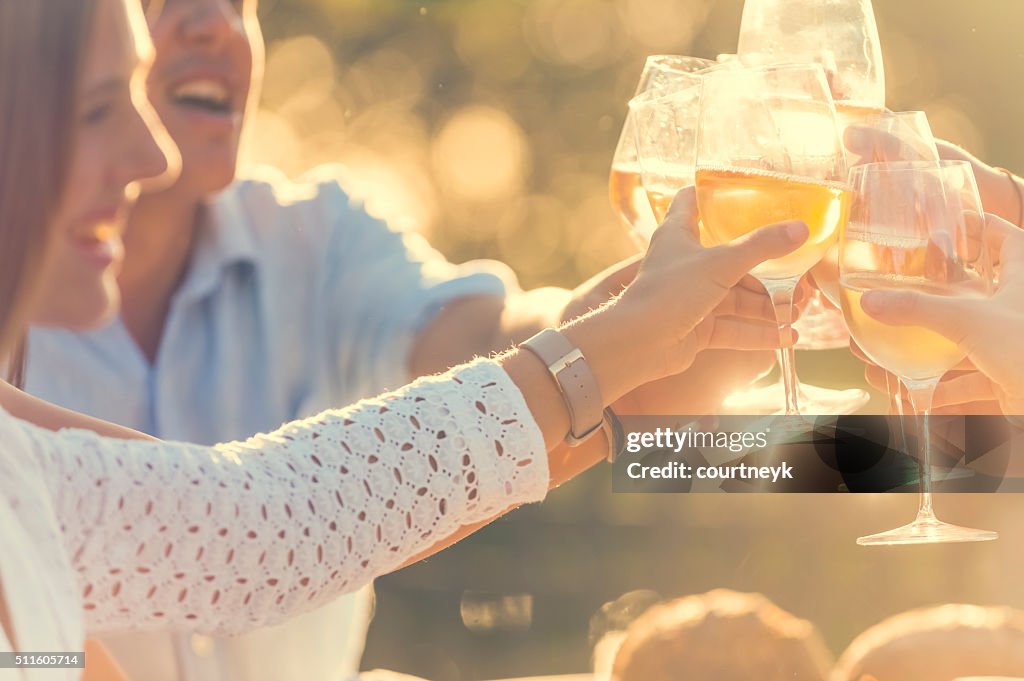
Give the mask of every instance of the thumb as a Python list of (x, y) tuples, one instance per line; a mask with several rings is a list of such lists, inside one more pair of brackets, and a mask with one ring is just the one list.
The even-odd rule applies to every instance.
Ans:
[(652, 239), (652, 244), (656, 238), (660, 240), (673, 239), (699, 240), (698, 229), (698, 211), (695, 188), (691, 186), (681, 190), (675, 195), (663, 222), (656, 231)]
[(885, 324), (900, 326), (914, 325), (929, 328), (958, 343), (962, 343), (972, 326), (978, 324), (979, 307), (977, 299), (960, 298), (930, 294), (906, 290), (874, 290), (865, 292), (860, 302), (862, 310), (871, 317)]
[(731, 287), (750, 271), (763, 262), (784, 256), (794, 251), (807, 240), (809, 233), (807, 225), (801, 221), (787, 221), (759, 228), (727, 244), (716, 247), (717, 257), (713, 266), (718, 270), (716, 278), (724, 286)]

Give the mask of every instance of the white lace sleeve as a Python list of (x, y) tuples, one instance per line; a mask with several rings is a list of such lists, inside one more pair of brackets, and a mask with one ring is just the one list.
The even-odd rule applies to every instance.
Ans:
[(487, 519), (515, 504), (540, 500), (546, 495), (549, 474), (543, 438), (515, 384), (496, 363), (481, 360), (438, 377), (423, 379), (397, 392), (286, 425), (274, 433), (211, 448), (182, 444), (111, 440), (83, 431), (50, 432), (24, 425), (46, 472), (73, 564), (79, 576), (88, 624), (93, 631), (174, 626), (213, 633), (234, 633), (285, 619), (369, 582), (467, 524)]

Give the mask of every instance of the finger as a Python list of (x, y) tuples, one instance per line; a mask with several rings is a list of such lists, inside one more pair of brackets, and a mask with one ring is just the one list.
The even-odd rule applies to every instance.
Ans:
[(905, 290), (873, 290), (865, 293), (859, 303), (866, 314), (885, 324), (901, 326), (918, 325), (932, 329), (958, 343), (962, 343), (972, 326), (978, 323), (978, 300), (940, 296)]
[(709, 265), (711, 278), (722, 286), (730, 288), (758, 265), (766, 261), (784, 256), (794, 251), (807, 240), (809, 234), (807, 225), (800, 221), (787, 221), (759, 228), (729, 243), (709, 249), (712, 255)]
[(668, 240), (674, 242), (699, 243), (698, 214), (695, 188), (691, 186), (681, 190), (676, 194), (662, 223), (652, 237), (651, 244), (653, 248), (656, 241), (661, 242)]
[(768, 322), (774, 322), (776, 318), (775, 309), (769, 296), (763, 290), (757, 294), (739, 286), (732, 288), (723, 301), (719, 304), (714, 313), (720, 316), (733, 316)]
[(986, 213), (985, 218), (985, 240), (989, 250), (994, 267), (998, 267), (999, 283), (1000, 289), (1011, 283), (1017, 283), (1024, 275), (1024, 232), (1015, 225), (998, 216)]
[[(777, 324), (773, 322), (761, 322), (733, 317), (716, 317), (707, 318), (700, 327), (704, 335), (702, 349), (747, 350), (769, 350), (778, 349), (781, 343), (780, 334)], [(796, 332), (791, 329), (790, 342), (795, 343), (797, 338)]]
[(940, 160), (965, 160), (971, 162), (976, 168), (980, 162), (977, 158), (965, 150), (948, 141), (936, 138), (936, 144), (939, 154)]
[(889, 394), (890, 389), (889, 372), (876, 365), (870, 364), (865, 366), (865, 379), (875, 389), (884, 394)]
[(974, 210), (963, 210), (962, 212), (965, 229), (964, 249), (967, 262), (975, 264), (986, 252), (985, 226), (986, 220), (985, 215)]
[(748, 274), (743, 277), (736, 285), (752, 292), (757, 293), (768, 294), (763, 284), (756, 278)]
[(960, 406), (967, 404), (997, 400), (997, 395), (993, 383), (984, 375), (979, 372), (970, 372), (951, 378), (944, 378), (936, 388), (933, 398), (933, 408), (940, 408)]
[(994, 400), (988, 400), (935, 408), (933, 409), (932, 413), (939, 416), (956, 415), (1001, 415), (1002, 411), (999, 402)]

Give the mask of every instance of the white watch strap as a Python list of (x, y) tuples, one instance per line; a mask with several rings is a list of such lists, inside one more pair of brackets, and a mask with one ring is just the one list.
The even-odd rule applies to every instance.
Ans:
[(573, 447), (586, 440), (601, 428), (603, 420), (603, 403), (598, 383), (581, 351), (575, 347), (560, 333), (553, 329), (546, 329), (521, 344), (544, 362), (561, 390), (570, 418), (570, 431), (565, 441)]

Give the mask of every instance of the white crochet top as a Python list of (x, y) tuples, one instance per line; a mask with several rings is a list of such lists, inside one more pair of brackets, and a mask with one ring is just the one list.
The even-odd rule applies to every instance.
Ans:
[[(21, 651), (80, 651), (85, 633), (146, 628), (177, 628), (217, 634), (235, 633), (281, 621), (364, 585), (466, 525), (492, 517), (513, 505), (542, 500), (550, 480), (544, 440), (515, 384), (496, 362), (480, 360), (438, 377), (422, 379), (399, 391), (286, 425), (274, 433), (209, 448), (186, 444), (115, 440), (76, 430), (49, 432), (0, 414), (0, 580)], [(77, 669), (62, 675), (43, 670), (1, 671), (0, 679), (75, 679)], [(0, 632), (0, 651), (11, 645)]]

